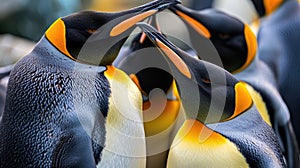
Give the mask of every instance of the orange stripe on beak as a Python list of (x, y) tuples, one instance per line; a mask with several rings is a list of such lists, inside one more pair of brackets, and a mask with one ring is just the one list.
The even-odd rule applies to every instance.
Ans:
[(159, 11), (157, 10), (151, 10), (146, 12), (145, 12), (132, 17), (120, 23), (113, 28), (110, 33), (110, 36), (113, 37), (121, 34), (133, 26), (140, 21), (141, 21), (146, 18), (156, 13), (157, 12)]
[(158, 46), (158, 48), (159, 46), (172, 62), (180, 72), (188, 78), (191, 79), (192, 76), (191, 75), (190, 71), (188, 67), (184, 62), (176, 53), (163, 43), (157, 39), (156, 38), (156, 42)]

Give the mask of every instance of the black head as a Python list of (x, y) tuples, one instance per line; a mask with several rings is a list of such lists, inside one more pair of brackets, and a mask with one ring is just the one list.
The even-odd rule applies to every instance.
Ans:
[(121, 47), (133, 29), (136, 23), (156, 13), (180, 2), (177, 0), (156, 0), (135, 8), (124, 11), (116, 12), (112, 13), (88, 11), (76, 13), (59, 19), (54, 23), (50, 27), (45, 34), (48, 40), (60, 51), (71, 59), (87, 63), (94, 64), (97, 62), (101, 65), (106, 65), (111, 64), (116, 57)]
[[(209, 9), (198, 11), (187, 8), (181, 5), (176, 5), (170, 9), (177, 15), (185, 22), (188, 27), (193, 45), (198, 54), (201, 53), (202, 47), (197, 44), (201, 43), (198, 41), (201, 40), (201, 36), (209, 39), (214, 46), (218, 53), (224, 67), (224, 68), (230, 72), (237, 72), (242, 70), (250, 64), (256, 54), (256, 38), (254, 34), (249, 27), (249, 26), (238, 19), (218, 10), (214, 9)], [(211, 59), (206, 59), (205, 57), (201, 57), (201, 59), (208, 60), (216, 65), (217, 63), (211, 61)]]
[(204, 123), (210, 123), (229, 120), (244, 112), (253, 105), (251, 97), (243, 83), (239, 82), (235, 77), (225, 70), (213, 64), (198, 59), (181, 50), (177, 47), (152, 27), (143, 23), (138, 23), (139, 26), (147, 35), (161, 50), (166, 60), (170, 64), (174, 74), (175, 79), (179, 89), (179, 93), (188, 118), (195, 118)]

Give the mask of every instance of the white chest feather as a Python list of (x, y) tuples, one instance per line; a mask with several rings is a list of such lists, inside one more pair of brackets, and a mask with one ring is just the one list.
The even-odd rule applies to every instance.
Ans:
[(142, 99), (140, 93), (138, 89), (124, 73), (114, 68), (114, 72), (111, 76), (110, 83), (112, 93), (109, 99), (109, 110), (105, 125), (106, 129), (106, 134), (105, 147), (102, 152), (101, 160), (97, 167), (135, 167), (139, 168), (141, 167), (145, 167), (146, 163), (146, 151), (145, 136), (143, 124), (142, 109)]

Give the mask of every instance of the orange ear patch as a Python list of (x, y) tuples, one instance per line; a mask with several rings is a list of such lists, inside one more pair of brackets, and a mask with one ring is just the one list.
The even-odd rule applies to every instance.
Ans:
[(61, 52), (70, 58), (74, 60), (75, 60), (70, 54), (67, 49), (66, 44), (66, 30), (64, 22), (59, 18), (49, 27), (45, 34), (46, 38)]
[(238, 82), (235, 86), (235, 109), (233, 115), (229, 118), (225, 120), (230, 120), (234, 118), (244, 112), (251, 107), (253, 103), (252, 98), (246, 87), (244, 83), (240, 82)]
[(239, 68), (233, 72), (232, 72), (233, 74), (236, 73), (240, 72), (248, 67), (254, 59), (256, 55), (257, 49), (257, 42), (256, 37), (254, 33), (251, 29), (247, 24), (245, 24), (244, 35), (246, 41), (247, 47), (247, 55), (246, 62)]

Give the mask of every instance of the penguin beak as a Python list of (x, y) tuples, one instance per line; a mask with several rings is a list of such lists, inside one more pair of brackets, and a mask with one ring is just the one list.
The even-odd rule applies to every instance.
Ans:
[(154, 28), (150, 25), (145, 23), (139, 22), (141, 23), (137, 23), (137, 27), (138, 25), (142, 30), (152, 41), (162, 52), (165, 57), (174, 64), (177, 69), (185, 76), (190, 79), (192, 78), (191, 72), (190, 71), (186, 63), (180, 58), (179, 54), (181, 51), (164, 36)]
[(157, 0), (152, 2), (151, 2), (141, 6), (137, 7), (125, 12), (124, 14), (129, 13), (135, 13), (133, 16), (125, 20), (113, 27), (110, 33), (110, 36), (113, 37), (121, 34), (133, 26), (137, 23), (154, 14), (170, 7), (177, 4), (181, 3), (181, 1), (179, 0)]
[[(157, 20), (156, 13), (155, 15), (151, 16), (147, 22), (148, 24), (153, 26), (154, 27), (161, 33), (159, 25)], [(143, 33), (142, 31), (142, 34), (140, 40), (139, 41), (141, 45), (145, 40), (147, 36), (144, 31)]]
[(196, 31), (201, 35), (209, 39), (211, 37), (211, 33), (210, 32), (200, 21), (203, 19), (206, 19), (203, 17), (202, 19), (201, 15), (198, 14), (197, 17), (197, 19), (194, 19), (192, 15), (193, 11), (190, 9), (183, 7), (185, 6), (180, 5), (176, 5), (171, 7), (170, 6), (170, 10), (177, 15), (188, 24)]

